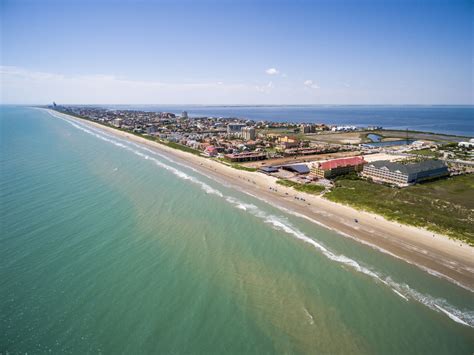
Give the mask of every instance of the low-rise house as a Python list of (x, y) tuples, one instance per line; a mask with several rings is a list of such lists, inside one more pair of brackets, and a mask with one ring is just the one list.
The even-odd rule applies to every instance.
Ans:
[(410, 185), (419, 182), (437, 178), (449, 175), (448, 166), (442, 160), (425, 160), (415, 163), (409, 163), (391, 162), (386, 160), (384, 161), (375, 161), (364, 166), (362, 173), (363, 176), (372, 178), (375, 181), (387, 183), (402, 187)]
[(123, 123), (123, 119), (119, 118), (117, 118), (112, 121), (114, 126), (117, 127), (121, 127)]
[(184, 145), (186, 145), (192, 148), (198, 150), (196, 149), (200, 149), (199, 148), (200, 143), (196, 141), (192, 140), (188, 140)]
[(474, 138), (473, 138), (468, 141), (459, 142), (458, 145), (460, 147), (470, 148), (474, 148)]
[(157, 131), (157, 127), (155, 126), (147, 126), (146, 129), (146, 133), (150, 135), (156, 133)]
[(232, 162), (240, 162), (255, 161), (262, 160), (266, 159), (266, 154), (262, 153), (250, 152), (246, 152), (244, 153), (237, 153), (227, 154), (226, 153), (225, 158)]
[(283, 150), (291, 148), (299, 147), (299, 140), (297, 137), (287, 136), (279, 136), (278, 138), (279, 148)]
[(207, 146), (204, 151), (205, 156), (214, 157), (218, 155), (218, 150), (213, 146)]

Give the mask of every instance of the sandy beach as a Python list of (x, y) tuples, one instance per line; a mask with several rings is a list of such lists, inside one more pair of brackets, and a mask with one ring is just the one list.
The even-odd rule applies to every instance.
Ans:
[[(177, 161), (187, 165), (219, 181), (225, 182), (244, 192), (248, 193), (275, 206), (288, 210), (325, 227), (336, 231), (343, 237), (349, 237), (387, 254), (387, 257), (394, 257), (402, 259), (436, 276), (444, 278), (474, 293), (474, 248), (466, 244), (426, 230), (389, 221), (378, 215), (357, 210), (348, 206), (337, 204), (327, 200), (322, 197), (299, 192), (287, 187), (276, 184), (276, 178), (259, 173), (237, 170), (213, 160), (170, 148), (157, 142), (153, 142), (144, 138), (103, 125), (56, 112), (51, 110), (47, 110), (54, 116), (62, 116), (68, 119), (77, 120), (84, 124), (90, 125), (113, 134), (147, 146), (166, 153)], [(299, 200), (294, 197), (302, 197), (305, 201)], [(354, 219), (358, 220), (357, 224)]]

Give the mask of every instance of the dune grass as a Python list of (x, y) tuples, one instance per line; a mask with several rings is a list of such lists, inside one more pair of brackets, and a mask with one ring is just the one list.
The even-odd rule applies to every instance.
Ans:
[(337, 180), (332, 191), (323, 196), (332, 201), (345, 204), (382, 215), (388, 219), (415, 226), (424, 227), (435, 232), (438, 232), (474, 245), (474, 175), (457, 176), (416, 185), (401, 189), (372, 183), (364, 180), (351, 180), (342, 178)]
[(290, 180), (284, 179), (279, 179), (276, 183), (284, 186), (291, 187), (298, 191), (313, 194), (319, 194), (326, 189), (323, 186), (311, 184), (303, 184), (295, 182)]

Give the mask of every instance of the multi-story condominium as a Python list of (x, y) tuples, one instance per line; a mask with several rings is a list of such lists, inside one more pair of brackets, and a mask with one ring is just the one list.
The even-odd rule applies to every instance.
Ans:
[(300, 127), (300, 133), (310, 133), (310, 127), (309, 125), (301, 124)]
[(341, 175), (356, 171), (361, 171), (363, 167), (366, 162), (362, 157), (352, 157), (348, 158), (344, 158), (331, 160), (323, 162), (315, 163), (311, 168), (311, 175), (315, 176), (319, 178), (332, 178)]
[(245, 140), (255, 140), (256, 138), (256, 131), (254, 127), (243, 127), (241, 130), (242, 138)]
[(375, 181), (390, 183), (401, 187), (410, 185), (418, 182), (441, 177), (449, 175), (448, 167), (442, 160), (425, 160), (417, 163), (401, 163), (386, 161), (375, 161), (364, 166), (362, 173), (363, 176), (372, 178)]
[(243, 128), (247, 126), (245, 124), (235, 123), (229, 123), (227, 126), (227, 134), (231, 135), (232, 134), (241, 134), (242, 127)]

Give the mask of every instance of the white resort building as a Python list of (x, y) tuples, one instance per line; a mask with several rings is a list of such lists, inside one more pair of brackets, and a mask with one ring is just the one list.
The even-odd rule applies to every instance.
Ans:
[(401, 187), (406, 186), (430, 179), (433, 179), (449, 175), (448, 167), (443, 161), (437, 160), (426, 160), (416, 163), (399, 163), (387, 161), (376, 161), (365, 165), (362, 171), (363, 176), (372, 178), (374, 181), (390, 183)]

